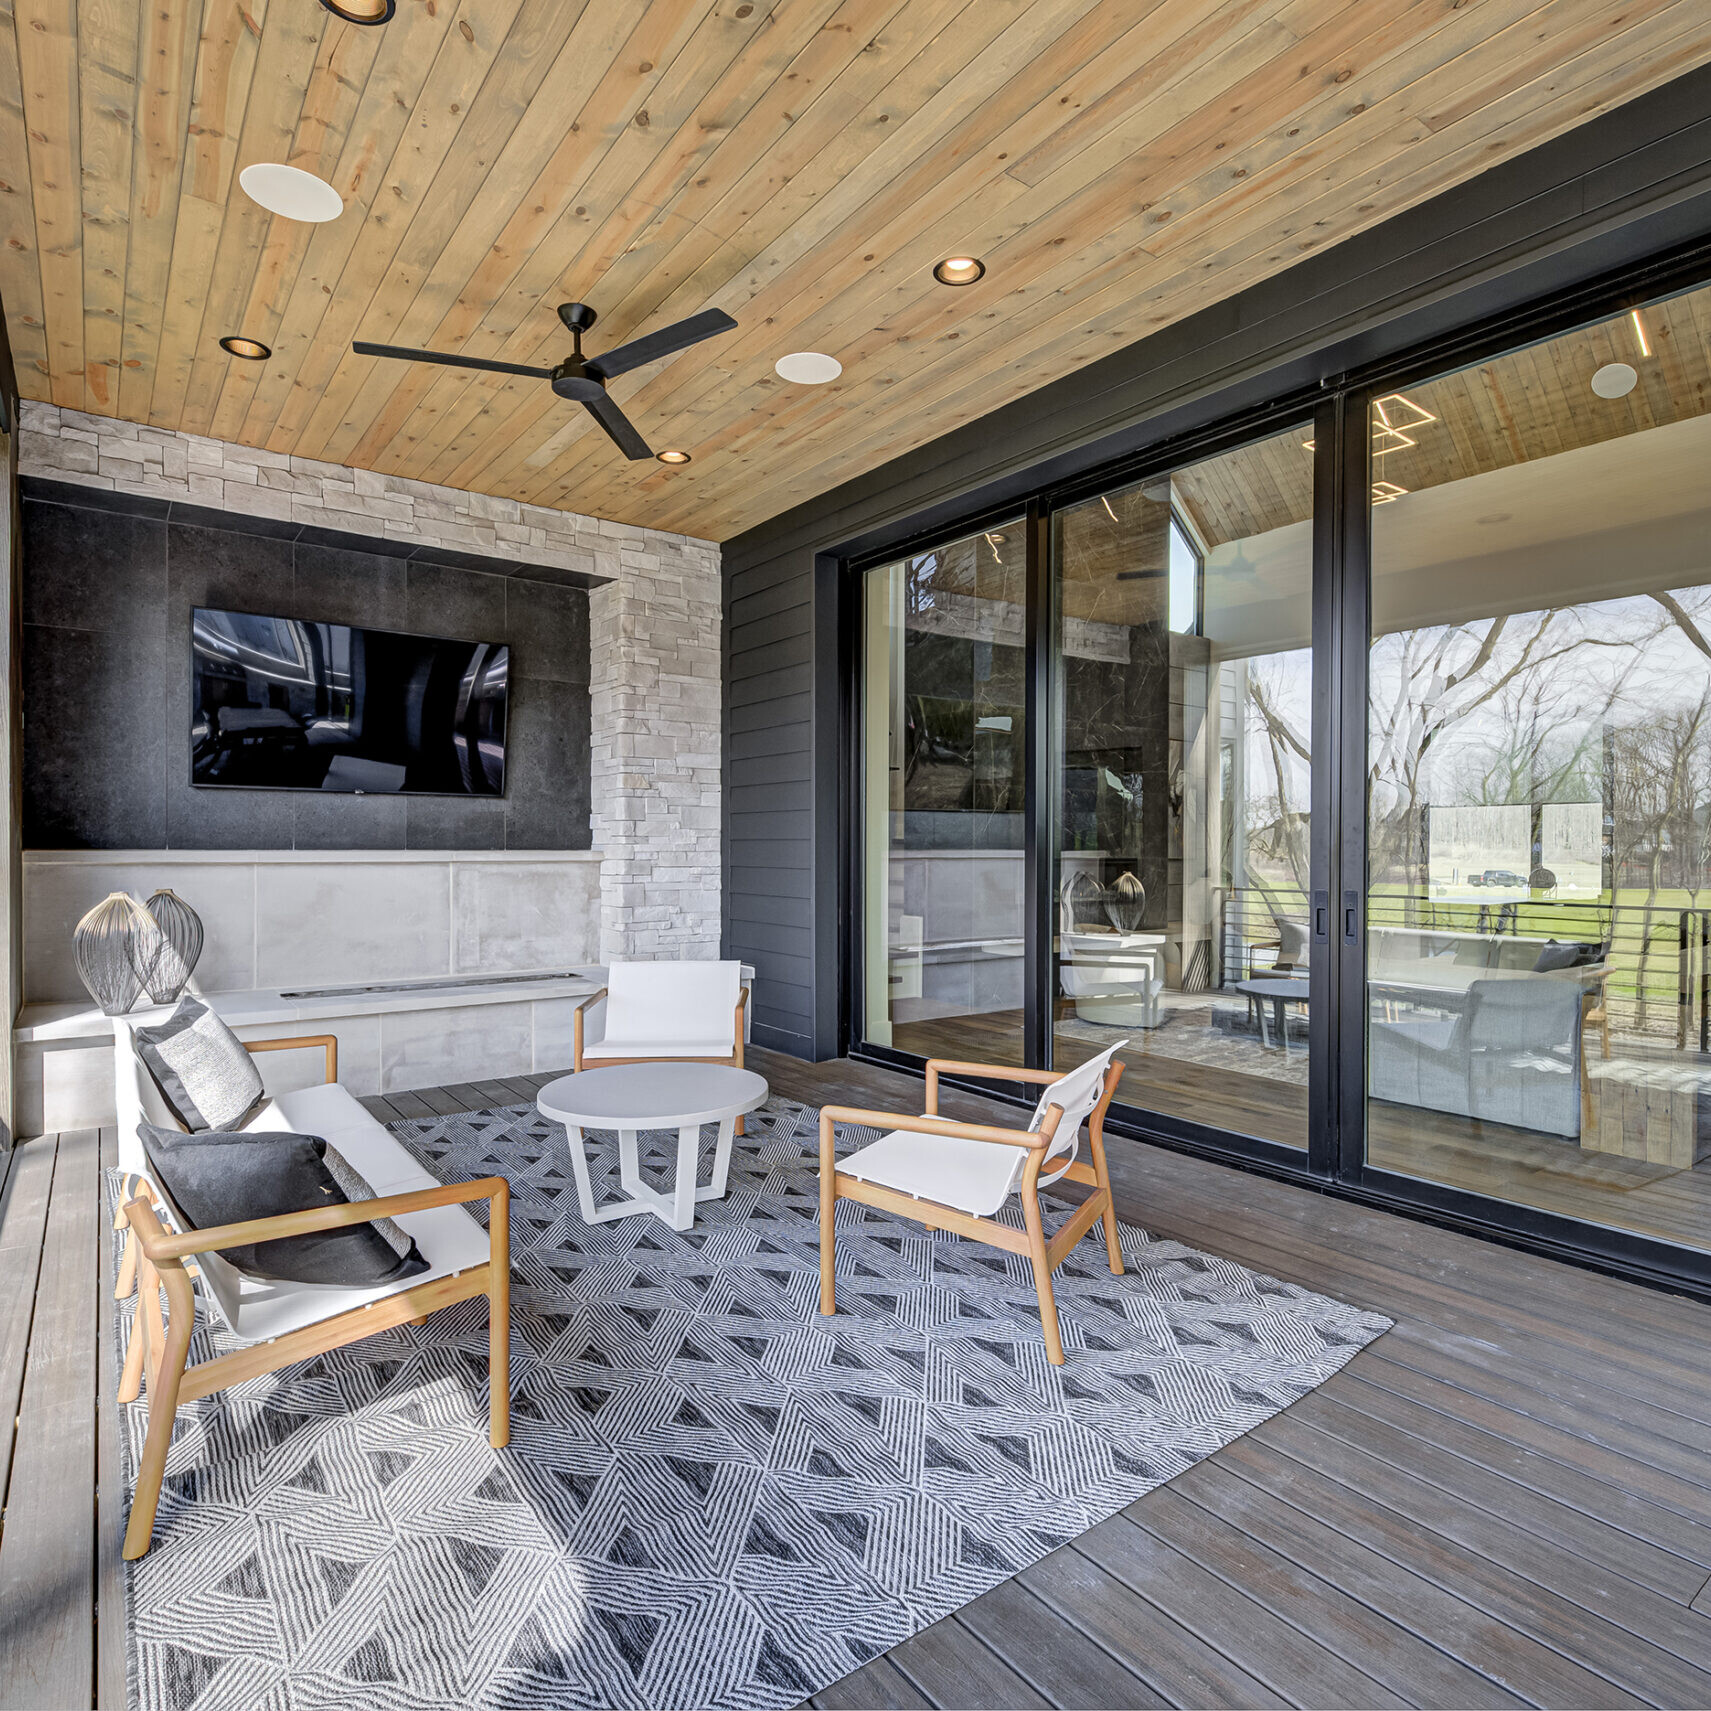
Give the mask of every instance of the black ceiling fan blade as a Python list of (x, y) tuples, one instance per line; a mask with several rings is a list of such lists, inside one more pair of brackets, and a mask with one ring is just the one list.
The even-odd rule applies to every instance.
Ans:
[(555, 371), (550, 368), (535, 367), (419, 349), (360, 342), (353, 342), (352, 349), (358, 354), (386, 357), (410, 361), (422, 361), (477, 370), (505, 373), (534, 378), (551, 379)]
[(737, 322), (722, 310), (709, 309), (665, 328), (621, 345), (590, 360), (587, 365), (588, 371), (610, 378), (675, 353), (705, 339), (736, 328)]
[(653, 457), (651, 450), (617, 404), (604, 392), (596, 398), (582, 400), (590, 413), (629, 460), (636, 461)]

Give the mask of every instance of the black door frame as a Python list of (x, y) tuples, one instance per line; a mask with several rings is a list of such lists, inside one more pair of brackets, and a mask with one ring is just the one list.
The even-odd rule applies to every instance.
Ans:
[[(1711, 1254), (1376, 1168), (1366, 1163), (1366, 735), (1370, 607), (1370, 400), (1711, 282), (1711, 243), (1698, 243), (1466, 327), (1369, 368), (1328, 377), (1314, 392), (1291, 391), (1190, 434), (1166, 438), (1069, 481), (1040, 487), (1026, 503), (1026, 700), (1024, 1048), (1029, 1065), (1049, 1063), (1053, 981), (1050, 948), (1056, 915), (1048, 874), (1056, 859), (1058, 670), (1050, 561), (1053, 517), (1071, 504), (1265, 438), (1294, 423), (1313, 422), (1314, 437), (1311, 941), (1309, 1140), (1307, 1152), (1132, 1106), (1114, 1107), (1110, 1131), (1202, 1156), (1648, 1283), (1711, 1298)], [(844, 599), (838, 652), (844, 681), (846, 787), (840, 794), (844, 1048), (849, 1056), (919, 1073), (923, 1058), (861, 1040), (862, 923), (859, 768), (848, 764), (861, 739), (859, 601)], [(914, 533), (894, 533), (887, 547), (860, 556), (835, 554), (844, 579), (1018, 515), (1013, 501)], [(970, 1090), (1032, 1104), (1021, 1084), (970, 1083)]]

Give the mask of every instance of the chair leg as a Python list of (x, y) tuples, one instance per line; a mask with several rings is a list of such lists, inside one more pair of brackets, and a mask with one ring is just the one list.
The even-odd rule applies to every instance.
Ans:
[[(150, 1545), (164, 1470), (170, 1446), (180, 1387), (194, 1323), (194, 1298), (187, 1275), (176, 1265), (166, 1282), (172, 1307), (160, 1358), (150, 1378), (148, 1397), (149, 1424), (139, 1465), (136, 1488), (122, 1551), (125, 1560), (136, 1560), (146, 1553)], [(158, 1316), (158, 1279), (152, 1267), (144, 1263), (142, 1281), (145, 1291), (151, 1283), (156, 1284), (156, 1311)]]
[(1055, 1365), (1063, 1365), (1065, 1360), (1051, 1279), (1051, 1270), (1037, 1194), (1024, 1190), (1020, 1196), (1029, 1240), (1037, 1293), (1048, 1360)]
[[(138, 1258), (140, 1250), (139, 1239), (134, 1231), (129, 1231), (115, 1282), (114, 1299), (120, 1302), (128, 1299), (136, 1285)], [(123, 1216), (122, 1210), (116, 1221), (116, 1227), (124, 1227), (118, 1222)]]
[(820, 1169), (820, 1255), (821, 1277), (820, 1310), (823, 1315), (833, 1315), (835, 1311), (834, 1290), (835, 1258), (835, 1214), (836, 1198), (834, 1150), (830, 1123), (822, 1117)]
[(509, 1370), (510, 1301), (509, 1192), (501, 1191), (490, 1201), (489, 1307), (490, 1313), (490, 1443), (495, 1449), (507, 1446), (510, 1434)]
[[(148, 1332), (149, 1319), (139, 1298), (126, 1351), (117, 1396), (119, 1403), (135, 1402), (140, 1394)], [(138, 1243), (134, 1232), (130, 1239), (132, 1244)]]
[(1104, 1149), (1100, 1124), (1089, 1124), (1089, 1140), (1098, 1191), (1105, 1195), (1105, 1209), (1101, 1220), (1103, 1227), (1109, 1267), (1113, 1275), (1124, 1276), (1124, 1267), (1112, 1192)]

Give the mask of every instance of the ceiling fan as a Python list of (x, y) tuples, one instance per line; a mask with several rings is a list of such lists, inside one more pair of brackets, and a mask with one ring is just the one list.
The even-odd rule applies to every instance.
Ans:
[(574, 351), (555, 368), (537, 367), (441, 352), (356, 341), (351, 348), (357, 353), (546, 379), (559, 397), (581, 402), (630, 461), (652, 458), (653, 452), (607, 391), (608, 379), (675, 353), (712, 336), (734, 329), (738, 323), (722, 310), (712, 308), (593, 357), (584, 357), (581, 337), (598, 318), (595, 309), (583, 303), (559, 304), (557, 314), (574, 339)]

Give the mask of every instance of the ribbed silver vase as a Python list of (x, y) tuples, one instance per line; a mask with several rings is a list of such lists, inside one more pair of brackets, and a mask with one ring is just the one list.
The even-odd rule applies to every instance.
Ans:
[(151, 895), (143, 906), (156, 931), (139, 933), (134, 942), (134, 961), (138, 977), (154, 1004), (175, 1002), (188, 983), (204, 947), (205, 935), (203, 923), (194, 909), (172, 891), (164, 887)]
[(136, 946), (139, 936), (160, 936), (158, 926), (129, 893), (114, 892), (85, 915), (74, 929), (74, 959), (80, 978), (106, 1015), (122, 1015), (132, 1008), (143, 988), (135, 966)]

